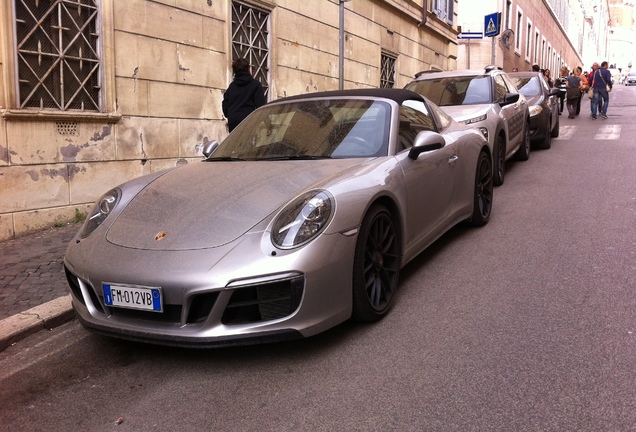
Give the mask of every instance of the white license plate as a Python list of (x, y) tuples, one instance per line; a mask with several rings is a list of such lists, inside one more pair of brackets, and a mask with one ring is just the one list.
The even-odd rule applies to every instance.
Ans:
[(110, 306), (158, 312), (162, 312), (162, 297), (160, 288), (103, 284), (104, 301), (106, 305)]

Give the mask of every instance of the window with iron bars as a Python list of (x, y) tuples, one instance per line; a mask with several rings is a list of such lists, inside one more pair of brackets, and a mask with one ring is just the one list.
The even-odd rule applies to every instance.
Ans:
[(19, 109), (37, 108), (64, 111), (75, 110), (95, 112), (101, 111), (102, 103), (100, 40), (100, 0), (14, 0), (15, 32), (16, 36), (17, 92)]
[(381, 56), (380, 86), (380, 88), (394, 88), (395, 84), (395, 71), (396, 57), (393, 56), (386, 53), (382, 53)]
[(232, 61), (241, 58), (247, 59), (251, 65), (251, 71), (254, 78), (259, 80), (265, 90), (265, 98), (269, 100), (269, 12), (238, 2), (232, 2)]

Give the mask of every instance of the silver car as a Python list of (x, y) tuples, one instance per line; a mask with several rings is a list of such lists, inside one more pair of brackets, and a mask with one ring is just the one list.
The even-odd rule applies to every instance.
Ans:
[(498, 67), (490, 66), (482, 70), (450, 71), (443, 72), (427, 71), (419, 73), (405, 88), (423, 95), (440, 107), (457, 121), (478, 128), (487, 139), (494, 157), (494, 182), (496, 186), (503, 184), (505, 171), (505, 161), (514, 156), (519, 160), (528, 160), (530, 151), (530, 113), (525, 97), (521, 94), (507, 75)]
[(636, 85), (636, 72), (629, 72), (625, 78), (624, 83), (626, 86)]
[(374, 90), (314, 93), (280, 100), (258, 108), (221, 143), (206, 143), (203, 161), (141, 177), (106, 192), (97, 202), (80, 231), (68, 246), (64, 261), (76, 316), (85, 327), (99, 333), (134, 340), (180, 346), (213, 346), (256, 343), (312, 336), (351, 318), (361, 321), (377, 321), (390, 310), (397, 288), (400, 269), (450, 228), (464, 220), (477, 227), (489, 222), (493, 195), (491, 155), (486, 140), (478, 131), (457, 123), (424, 97), (407, 90)]

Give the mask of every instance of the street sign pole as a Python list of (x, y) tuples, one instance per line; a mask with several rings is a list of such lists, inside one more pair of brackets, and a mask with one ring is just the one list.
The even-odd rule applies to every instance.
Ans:
[(458, 39), (467, 40), (466, 49), (467, 47), (467, 68), (470, 69), (470, 57), (471, 39), (477, 39), (481, 40), (483, 37), (483, 33), (475, 31), (466, 31), (461, 33), (457, 37)]
[(500, 32), (501, 12), (497, 12), (492, 14), (484, 16), (484, 36), (491, 37), (492, 52), (491, 59), (491, 64), (495, 66), (495, 38)]

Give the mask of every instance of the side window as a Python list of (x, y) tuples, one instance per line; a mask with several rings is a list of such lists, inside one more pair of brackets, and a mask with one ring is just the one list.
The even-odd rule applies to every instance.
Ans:
[(497, 75), (494, 77), (495, 85), (495, 96), (497, 101), (501, 101), (504, 97), (508, 91), (507, 87), (503, 78), (501, 75)]
[(103, 88), (101, 80), (102, 68), (100, 29), (101, 2), (94, 0), (73, 3), (74, 7), (62, 0), (51, 0), (44, 2), (14, 1), (16, 48), (16, 70), (18, 78), (18, 105), (20, 109), (36, 108), (62, 111), (77, 110), (93, 112), (100, 112), (103, 108)]
[(512, 81), (508, 75), (502, 75), (503, 78), (505, 83), (506, 83), (508, 90), (509, 93), (518, 93), (518, 89), (514, 82)]
[(396, 64), (396, 57), (387, 53), (383, 52), (381, 54), (381, 65), (380, 88), (395, 88)]
[(432, 115), (423, 102), (413, 100), (409, 100), (404, 102), (400, 110), (400, 121), (398, 146), (395, 153), (403, 151), (412, 147), (415, 138), (420, 131), (437, 131)]
[(266, 98), (269, 99), (269, 90), (270, 78), (269, 74), (270, 52), (270, 29), (269, 12), (238, 1), (233, 1), (231, 5), (232, 7), (232, 61), (238, 58), (247, 58), (252, 66), (251, 72), (254, 77), (260, 81), (264, 89)]

